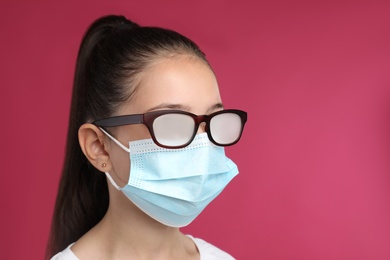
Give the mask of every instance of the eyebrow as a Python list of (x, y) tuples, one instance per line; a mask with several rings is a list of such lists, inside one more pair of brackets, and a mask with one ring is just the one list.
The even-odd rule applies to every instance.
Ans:
[[(185, 105), (181, 104), (173, 104), (167, 103), (164, 103), (160, 104), (147, 110), (146, 112), (149, 112), (157, 110), (165, 109), (180, 110), (187, 111), (187, 112), (191, 110), (190, 106)], [(224, 107), (222, 103), (217, 103), (211, 106), (210, 106), (206, 113), (208, 113), (212, 112), (216, 110), (223, 109)]]
[(207, 112), (212, 112), (216, 110), (224, 109), (224, 107), (222, 103), (217, 103), (215, 104), (208, 109)]

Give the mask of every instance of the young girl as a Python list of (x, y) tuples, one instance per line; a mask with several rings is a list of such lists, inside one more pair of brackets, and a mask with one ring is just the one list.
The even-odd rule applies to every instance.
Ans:
[(240, 138), (247, 116), (245, 112), (238, 110), (224, 109), (215, 76), (203, 53), (193, 41), (173, 31), (154, 27), (142, 27), (121, 16), (107, 16), (99, 19), (92, 24), (84, 36), (78, 55), (72, 100), (65, 162), (56, 203), (46, 258), (60, 259), (234, 259), (229, 254), (202, 240), (180, 232), (179, 228), (188, 225), (224, 188), (238, 172), (236, 165), (225, 156), (223, 147), (235, 144)]

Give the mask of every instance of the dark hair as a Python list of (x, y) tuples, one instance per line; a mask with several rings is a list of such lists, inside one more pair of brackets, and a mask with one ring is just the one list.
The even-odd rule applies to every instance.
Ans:
[(112, 116), (120, 104), (130, 98), (136, 89), (141, 73), (154, 61), (160, 58), (169, 58), (181, 55), (185, 55), (199, 58), (208, 64), (204, 54), (194, 42), (174, 31), (155, 27), (142, 27), (121, 16), (109, 15), (96, 20), (89, 28), (83, 38), (79, 51), (76, 66), (67, 139), (66, 154), (53, 216), (51, 230), (46, 253), (46, 259), (64, 249), (71, 243), (76, 241), (100, 221), (108, 209), (109, 199), (106, 177), (90, 164), (82, 152), (78, 140), (78, 129), (82, 124), (101, 118)]

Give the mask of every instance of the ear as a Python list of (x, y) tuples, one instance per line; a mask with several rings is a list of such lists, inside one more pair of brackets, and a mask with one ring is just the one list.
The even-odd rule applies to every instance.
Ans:
[(82, 150), (84, 154), (92, 165), (100, 171), (104, 172), (108, 172), (112, 166), (109, 155), (108, 150), (107, 144), (105, 142), (106, 139), (104, 134), (97, 126), (87, 123), (82, 125), (79, 129), (78, 133), (79, 143)]

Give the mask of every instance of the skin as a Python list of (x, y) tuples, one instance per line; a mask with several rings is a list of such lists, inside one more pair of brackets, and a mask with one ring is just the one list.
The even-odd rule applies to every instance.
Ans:
[[(71, 249), (79, 259), (199, 259), (199, 253), (193, 241), (181, 233), (179, 229), (166, 226), (154, 220), (140, 210), (120, 191), (115, 188), (108, 182), (110, 201), (108, 211), (101, 221), (74, 244)], [(223, 108), (216, 78), (214, 74), (205, 62), (197, 58), (186, 56), (180, 56), (173, 58), (161, 58), (153, 63), (141, 76), (141, 81), (133, 97), (119, 108), (116, 115), (138, 114), (160, 109), (179, 109), (199, 115), (212, 113)], [(130, 167), (129, 154), (122, 149), (102, 133), (99, 128), (91, 124), (83, 124), (79, 130), (79, 139), (81, 148), (88, 159), (96, 168), (103, 172), (109, 172), (116, 183), (121, 187), (125, 186), (129, 177)], [(110, 129), (114, 136), (127, 147), (129, 141), (151, 138), (146, 126), (141, 124), (117, 127)]]

